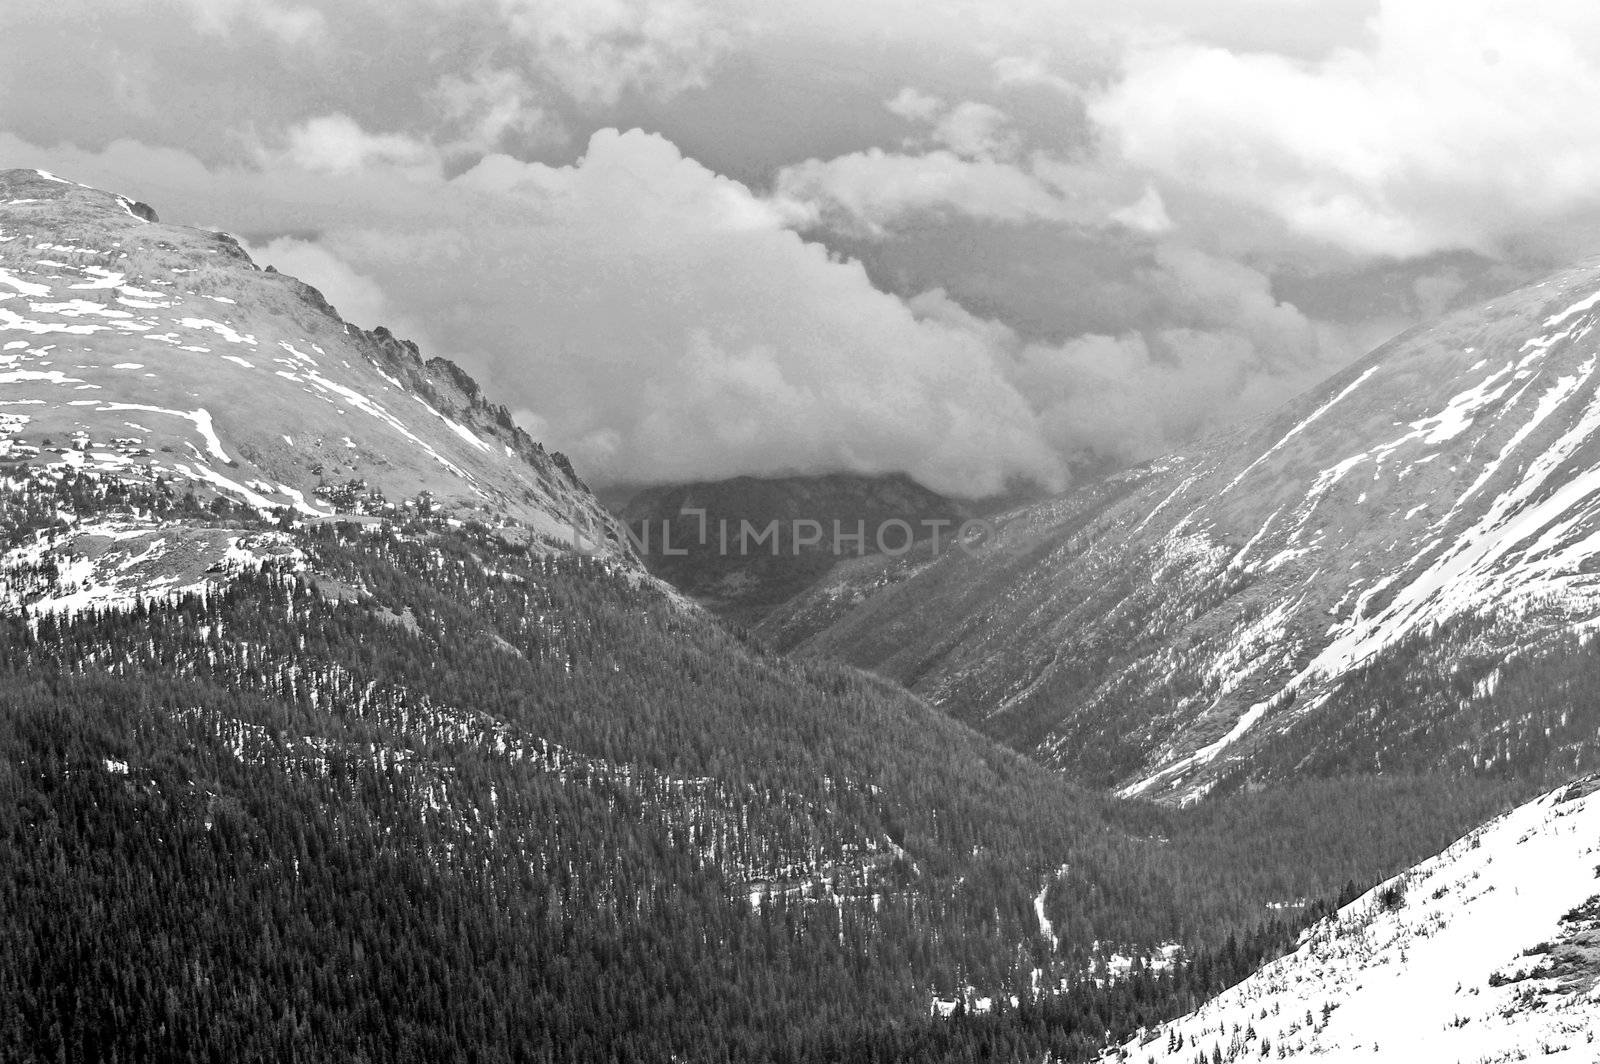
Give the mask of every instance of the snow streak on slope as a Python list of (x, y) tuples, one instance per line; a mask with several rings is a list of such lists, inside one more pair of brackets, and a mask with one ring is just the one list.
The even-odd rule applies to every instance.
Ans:
[(1488, 1064), (1533, 1058), (1576, 1064), (1600, 1059), (1600, 879), (1600, 781), (1593, 778), (1561, 788), (1475, 831), (1439, 855), (1375, 889), (1304, 934), (1299, 948), (1185, 1017), (1143, 1035), (1107, 1057), (1147, 1064), (1191, 1064), (1195, 1061), (1274, 1059), (1407, 1064)]
[(1254, 469), (1304, 431), (1332, 407), (1347, 396), (1375, 373), (1378, 367), (1371, 367), (1365, 371), (1354, 381), (1292, 428), (1275, 444), (1238, 473), (1224, 488), (1224, 492), (1232, 490)]
[(285, 533), (247, 532), (170, 522), (107, 520), (80, 524), (63, 533), (37, 536), (31, 543), (0, 554), (0, 613), (26, 609), (32, 618), (48, 614), (70, 617), (91, 610), (127, 610), (141, 603), (173, 601), (223, 585), (243, 573), (270, 563), (291, 570), (301, 568), (305, 557)]
[[(1271, 709), (1302, 700), (1292, 719), (1318, 706), (1332, 684), (1409, 636), (1431, 630), (1452, 617), (1487, 610), (1555, 615), (1574, 627), (1600, 618), (1600, 582), (1588, 561), (1600, 548), (1600, 378), (1596, 378), (1593, 301), (1582, 300), (1543, 320), (1543, 331), (1487, 354), (1468, 344), (1449, 352), (1448, 335), (1418, 351), (1418, 367), (1399, 354), (1376, 362), (1246, 466), (1223, 489), (1266, 495), (1301, 494), (1278, 529), (1280, 507), (1250, 523), (1232, 521), (1204, 502), (1192, 526), (1220, 539), (1236, 528), (1250, 537), (1236, 557), (1240, 573), (1256, 579), (1255, 603), (1279, 619), (1282, 639), (1308, 652), (1292, 674), (1263, 658), (1235, 668), (1251, 629), (1247, 623), (1209, 648), (1208, 674), (1228, 665), (1231, 682), (1218, 687), (1200, 720), (1232, 714), (1226, 733), (1187, 752), (1177, 743), (1154, 771), (1123, 786), (1123, 795), (1152, 794), (1179, 784), (1192, 769), (1211, 763), (1261, 723)], [(1295, 437), (1303, 441), (1309, 463), (1268, 461)], [(1250, 704), (1231, 703), (1230, 693), (1252, 678), (1264, 685)], [(1367, 405), (1327, 412), (1366, 381)], [(1308, 606), (1333, 616), (1333, 624), (1317, 632)], [(1208, 785), (1192, 775), (1181, 797), (1196, 798)], [(1262, 544), (1279, 548), (1263, 560), (1244, 560)], [(1419, 407), (1421, 415), (1394, 420), (1391, 413)], [(1413, 520), (1424, 511), (1439, 514), (1432, 522)]]
[(423, 361), (417, 349), (380, 329), (370, 334), (344, 323), (314, 290), (284, 275), (258, 269), (233, 239), (222, 234), (161, 224), (138, 215), (123, 198), (27, 171), (0, 171), (0, 404), (0, 457), (26, 463), (29, 478), (88, 472), (146, 485), (178, 482), (204, 499), (218, 494), (257, 510), (316, 516), (425, 511), (488, 524), (546, 547), (573, 541), (572, 527), (594, 527), (603, 511), (566, 467), (514, 426), (507, 411), (487, 403), (469, 377), (448, 363)]

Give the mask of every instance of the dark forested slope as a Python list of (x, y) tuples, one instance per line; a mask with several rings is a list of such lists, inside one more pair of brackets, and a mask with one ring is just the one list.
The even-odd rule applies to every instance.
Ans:
[[(1331, 894), (1352, 870), (1405, 860), (1440, 793), (1396, 789), (1387, 828), (1316, 823), (1317, 795), (1179, 814), (1086, 794), (893, 689), (835, 666), (766, 657), (636, 579), (586, 559), (533, 555), (486, 533), (425, 526), (376, 532), (351, 525), (293, 532), (300, 557), (244, 573), (223, 589), (125, 610), (10, 618), (0, 628), (4, 932), (9, 1048), (25, 1058), (58, 1043), (81, 1047), (73, 1059), (147, 1058), (169, 1045), (180, 1059), (453, 1059), (663, 1059), (666, 1053), (829, 1059), (841, 1043), (876, 1045), (891, 1032), (948, 1043), (951, 1022), (926, 1018), (933, 998), (1016, 996), (1040, 1011), (1039, 1045), (1087, 1048), (1119, 1017), (1165, 1015), (1180, 1002), (1171, 989), (1128, 982), (1112, 994), (1093, 987), (1114, 952), (1137, 958), (1176, 942), (1197, 958), (1219, 949), (1236, 978), (1247, 970), (1230, 931), (1279, 940), (1296, 921), (1260, 930), (1269, 902)], [(1274, 833), (1290, 823), (1327, 843), (1316, 858)], [(1022, 1037), (994, 1015), (967, 1028)], [(1476, 792), (1457, 808), (1494, 805), (1500, 796)]]

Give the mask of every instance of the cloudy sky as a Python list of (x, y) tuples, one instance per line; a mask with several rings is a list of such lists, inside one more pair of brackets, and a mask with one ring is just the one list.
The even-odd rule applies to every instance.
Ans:
[(358, 325), (383, 324), (464, 365), (594, 482), (656, 482), (754, 473), (904, 470), (943, 492), (981, 496), (1022, 480), (1059, 488), (1085, 467), (1148, 458), (1273, 407), (1415, 321), (1600, 249), (1600, 5), (1584, 0), (450, 0), (0, 0), (0, 166), (38, 166), (149, 201), (170, 221), (221, 228), (242, 236), (261, 260), (314, 283)]

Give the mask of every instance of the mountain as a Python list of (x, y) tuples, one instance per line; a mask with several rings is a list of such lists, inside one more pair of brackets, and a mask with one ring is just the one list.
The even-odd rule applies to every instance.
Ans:
[[(133, 490), (229, 501), (252, 508), (288, 510), (308, 519), (391, 513), (398, 507), (426, 507), (449, 519), (515, 526), (517, 536), (546, 543), (572, 542), (574, 525), (587, 529), (602, 513), (562, 455), (545, 453), (461, 369), (444, 359), (423, 360), (416, 347), (380, 329), (366, 332), (344, 322), (314, 289), (284, 274), (258, 268), (227, 234), (160, 224), (150, 207), (30, 169), (0, 172), (0, 459), (14, 471), (52, 467), (107, 475)], [(124, 552), (140, 553), (146, 540), (123, 538)], [(212, 560), (216, 551), (190, 543)]]
[(889, 522), (906, 522), (915, 538), (925, 539), (936, 526), (947, 536), (971, 514), (971, 507), (931, 492), (903, 474), (876, 476), (834, 474), (772, 478), (746, 477), (644, 489), (634, 494), (617, 514), (633, 534), (633, 545), (651, 571), (722, 617), (741, 623), (753, 623), (815, 582), (843, 555), (877, 553), (880, 529), (891, 549), (898, 546), (904, 533)]
[(1597, 762), (1590, 634), (1600, 617), (1600, 376), (1597, 372), (1600, 265), (1592, 262), (1402, 335), (1268, 419), (1169, 457), (1003, 516), (985, 548), (917, 559), (850, 559), (761, 625), (766, 640), (881, 671), (983, 731), (1086, 783), (1168, 801), (1192, 801), (1211, 790), (1322, 773), (1437, 770), (1524, 776), (1550, 782)]
[(1600, 849), (1600, 779), (1592, 776), (1541, 797), (1467, 835), (1442, 853), (1378, 886), (1301, 934), (1298, 948), (1186, 1016), (1142, 1033), (1105, 1059), (1149, 1064), (1252, 1059), (1429, 1062), (1442, 1064), (1531, 1059), (1575, 1062), (1596, 1060), (1600, 1035), (1600, 886), (1594, 869)]
[[(1091, 1060), (1109, 1043), (1187, 1012), (1284, 952), (1338, 899), (1406, 867), (1530, 792), (1527, 775), (1441, 770), (1436, 751), (1366, 769), (1360, 742), (1349, 765), (1220, 787), (1183, 808), (1115, 797), (1054, 772), (891, 682), (837, 662), (787, 656), (722, 624), (646, 571), (637, 551), (599, 535), (601, 506), (563, 459), (524, 436), (463, 371), (387, 335), (352, 328), (309, 286), (257, 266), (224, 235), (159, 223), (150, 207), (29, 170), (0, 180), (0, 780), (0, 1060), (790, 1061)], [(1574, 640), (1500, 663), (1493, 710), (1472, 718), (1515, 763), (1566, 772), (1567, 730), (1587, 728), (1600, 647)], [(980, 545), (930, 559), (913, 550), (857, 588), (863, 601), (1001, 557)], [(813, 497), (788, 484), (768, 511), (778, 518), (827, 501), (937, 507), (916, 489), (866, 485)], [(1052, 504), (1064, 523), (1144, 489), (1124, 476)], [(993, 539), (1003, 548), (1044, 507), (1009, 514)], [(1407, 679), (1368, 669), (1367, 689), (1407, 693)]]
[(977, 1053), (1084, 1060), (1116, 1034), (1175, 1015), (1282, 950), (1342, 885), (1402, 868), (1505, 804), (1513, 787), (1408, 774), (1298, 783), (1175, 809), (1118, 800), (1071, 783), (884, 680), (833, 663), (786, 658), (730, 632), (644, 571), (631, 549), (574, 544), (570, 527), (598, 524), (600, 507), (566, 463), (524, 436), (464, 372), (387, 335), (350, 327), (309, 286), (256, 265), (225, 235), (160, 223), (147, 206), (32, 171), (0, 173), (0, 1060), (513, 1060), (965, 1060)]

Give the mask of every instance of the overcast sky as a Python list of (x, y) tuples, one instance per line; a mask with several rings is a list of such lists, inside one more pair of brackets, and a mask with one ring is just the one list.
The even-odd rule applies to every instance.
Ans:
[(0, 166), (38, 166), (149, 201), (169, 221), (223, 228), (246, 239), (259, 260), (309, 280), (358, 325), (383, 324), (462, 364), (594, 482), (683, 480), (753, 473), (905, 470), (937, 490), (977, 496), (1021, 478), (1060, 488), (1083, 461), (1146, 459), (1277, 405), (1416, 320), (1600, 249), (1600, 5), (1588, 0), (816, 0), (0, 0)]

